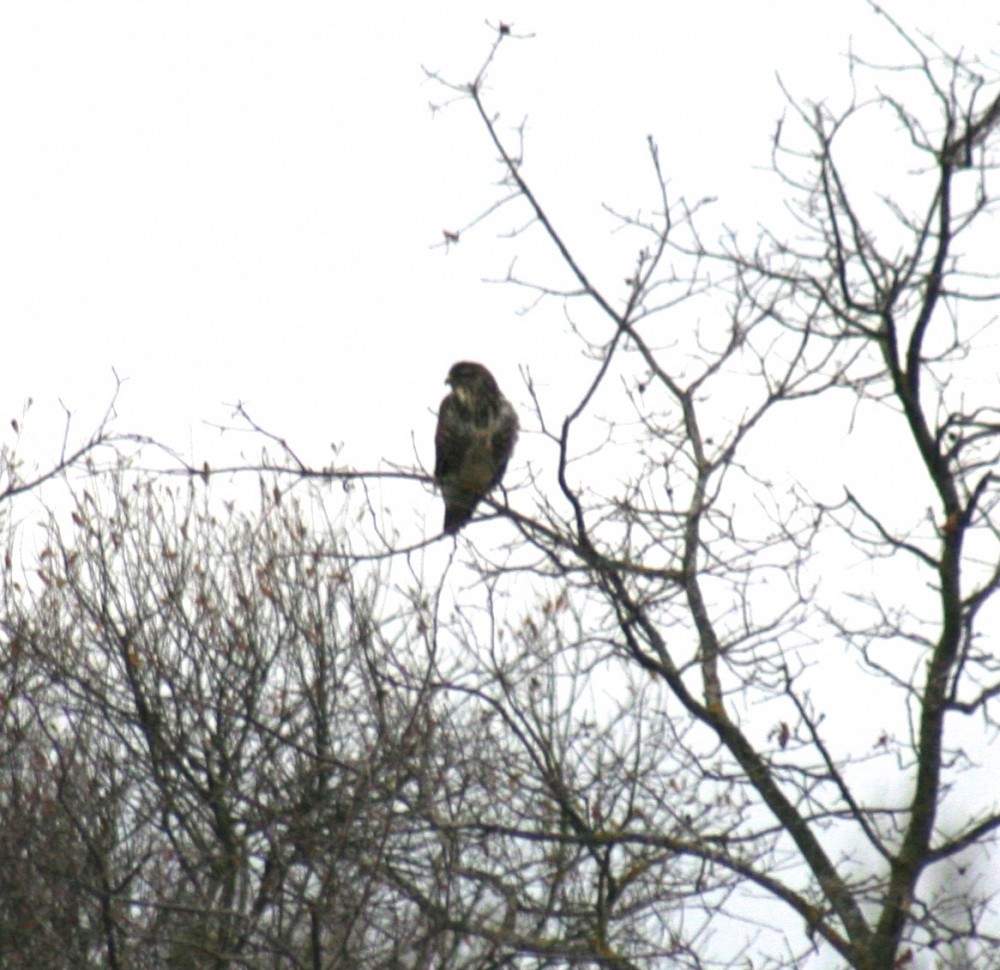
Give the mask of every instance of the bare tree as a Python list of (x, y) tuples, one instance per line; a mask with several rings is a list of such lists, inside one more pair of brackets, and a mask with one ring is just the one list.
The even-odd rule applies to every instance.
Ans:
[[(484, 67), (470, 84), (440, 83), (471, 104), (503, 168), (503, 194), (489, 211), (516, 211), (514, 245), (542, 235), (560, 256), (572, 282), (552, 285), (511, 270), (505, 280), (531, 293), (533, 307), (560, 302), (579, 332), (592, 377), (575, 405), (562, 415), (547, 413), (530, 381), (537, 429), (549, 445), (548, 467), (532, 471), (536, 511), (508, 510), (524, 548), (482, 570), (485, 577), (527, 569), (546, 576), (576, 622), (571, 661), (552, 633), (547, 648), (575, 670), (617, 669), (627, 701), (595, 723), (575, 712), (572, 689), (543, 714), (525, 671), (516, 679), (499, 664), (481, 699), (505, 724), (538, 792), (532, 825), (494, 827), (515, 840), (538, 839), (552, 855), (574, 846), (573, 875), (588, 887), (587, 931), (578, 935), (566, 909), (556, 938), (534, 948), (517, 935), (517, 948), (567, 963), (633, 966), (669, 954), (678, 966), (731, 965), (831, 965), (829, 954), (860, 970), (945, 964), (960, 950), (977, 965), (994, 965), (1000, 927), (988, 914), (998, 888), (987, 867), (1000, 817), (990, 784), (999, 677), (991, 626), (1000, 574), (998, 460), (1000, 432), (990, 313), (1000, 294), (988, 228), (996, 214), (998, 71), (990, 65), (943, 51), (872, 9), (893, 27), (905, 51), (902, 62), (884, 68), (850, 56), (855, 95), (843, 108), (794, 101), (774, 140), (774, 166), (789, 207), (747, 247), (735, 231), (714, 246), (698, 231), (699, 209), (671, 196), (657, 144), (648, 144), (657, 197), (650, 214), (618, 218), (641, 237), (633, 271), (618, 294), (601, 290), (528, 182), (522, 127), (508, 133), (486, 97), (486, 73), (513, 34), (501, 28)], [(831, 463), (835, 479), (815, 487), (796, 481), (795, 441), (807, 442), (815, 420), (872, 434), (872, 447)], [(851, 165), (853, 125), (877, 112), (887, 140), (906, 141), (893, 171)], [(518, 879), (492, 867), (482, 884), (527, 920), (546, 876)], [(889, 479), (906, 470), (886, 491), (872, 487), (872, 473)], [(541, 808), (547, 801), (559, 809), (547, 826)], [(618, 474), (606, 485), (609, 453)], [(793, 484), (775, 488), (775, 469)]]
[[(512, 469), (515, 488), (491, 502), (511, 538), (491, 550), (473, 521), (452, 548), (435, 536), (403, 547), (376, 497), (387, 481), (426, 484), (422, 471), (317, 467), (240, 411), (238, 416), (273, 455), (225, 471), (260, 474), (259, 505), (248, 512), (212, 491), (219, 469), (183, 465), (184, 483), (122, 467), (65, 483), (69, 506), (53, 504), (36, 561), (5, 563), (0, 631), (3, 707), (0, 951), (9, 966), (353, 968), (646, 967), (992, 967), (1000, 938), (990, 862), (1000, 815), (992, 790), (1000, 672), (994, 635), (1000, 555), (996, 370), (989, 362), (997, 277), (988, 229), (996, 214), (997, 67), (945, 53), (887, 19), (905, 52), (889, 69), (849, 56), (854, 95), (843, 107), (790, 102), (774, 138), (773, 167), (788, 207), (748, 243), (735, 229), (710, 243), (704, 208), (671, 196), (668, 165), (650, 139), (651, 210), (613, 216), (635, 264), (617, 294), (599, 286), (528, 181), (523, 127), (508, 129), (487, 99), (486, 73), (517, 34), (503, 23), (476, 79), (446, 89), (474, 112), (504, 179), (489, 218), (515, 214), (514, 252), (545, 242), (561, 259), (562, 281), (505, 273), (537, 311), (557, 306), (581, 341), (578, 398), (556, 410), (527, 368), (525, 438), (542, 444)], [(904, 154), (880, 153), (894, 168), (852, 164), (856, 125), (870, 116)], [(821, 478), (798, 458), (818, 435), (829, 440)]]
[(215, 510), (200, 481), (160, 485), (126, 469), (73, 490), (69, 518), (52, 514), (34, 578), (8, 582), (2, 622), (11, 657), (5, 682), (9, 735), (18, 730), (27, 739), (5, 753), (3, 866), (12, 887), (1, 908), (6, 924), (24, 929), (5, 938), (5, 965), (148, 967), (412, 967), (415, 954), (448, 951), (449, 927), (426, 921), (388, 860), (399, 857), (421, 882), (448, 874), (434, 861), (441, 850), (425, 822), (405, 807), (419, 789), (423, 760), (434, 731), (433, 691), (426, 678), (429, 622), (418, 632), (419, 607), (401, 608), (396, 620), (381, 614), (380, 572), (353, 565), (336, 530), (326, 531), (294, 498), (263, 487), (258, 515), (236, 515), (231, 506)]
[(28, 433), (29, 420), (34, 401), (28, 398), (19, 417), (9, 418), (9, 424), (14, 436), (14, 444), (0, 443), (0, 511), (6, 512), (13, 499), (40, 492), (45, 485), (64, 476), (67, 472), (83, 468), (93, 472), (106, 463), (110, 467), (116, 466), (122, 449), (143, 445), (156, 445), (150, 438), (133, 433), (117, 431), (114, 427), (118, 399), (123, 383), (115, 374), (115, 388), (109, 403), (95, 427), (81, 436), (73, 426), (74, 414), (63, 404), (64, 418), (61, 441), (58, 447), (58, 458), (43, 464), (25, 458), (18, 451)]

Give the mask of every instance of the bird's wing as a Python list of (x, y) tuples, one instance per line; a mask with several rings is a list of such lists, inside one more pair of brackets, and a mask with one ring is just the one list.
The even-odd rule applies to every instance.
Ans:
[(509, 402), (503, 399), (501, 403), (498, 424), (491, 438), (491, 446), (495, 467), (495, 471), (490, 484), (491, 488), (499, 485), (504, 475), (518, 436), (519, 424), (517, 416)]

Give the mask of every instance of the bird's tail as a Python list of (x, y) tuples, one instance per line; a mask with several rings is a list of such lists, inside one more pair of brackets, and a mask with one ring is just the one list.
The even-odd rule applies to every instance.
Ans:
[(455, 534), (471, 519), (473, 512), (479, 501), (480, 495), (460, 492), (448, 497), (446, 504), (443, 530), (447, 534)]

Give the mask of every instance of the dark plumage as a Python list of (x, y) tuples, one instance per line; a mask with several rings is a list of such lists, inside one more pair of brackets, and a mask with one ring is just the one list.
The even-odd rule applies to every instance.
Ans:
[(476, 506), (482, 497), (501, 482), (516, 441), (519, 427), (516, 413), (503, 395), (489, 370), (479, 363), (462, 361), (453, 365), (445, 382), (453, 389), (441, 402), (435, 439), (436, 457), (434, 476), (441, 489), (445, 504), (444, 532), (455, 533), (470, 519)]

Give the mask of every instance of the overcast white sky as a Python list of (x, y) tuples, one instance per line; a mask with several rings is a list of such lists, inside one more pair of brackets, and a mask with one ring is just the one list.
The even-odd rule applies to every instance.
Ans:
[[(719, 196), (719, 216), (749, 225), (768, 216), (759, 174), (782, 103), (775, 72), (796, 92), (815, 99), (846, 90), (842, 56), (849, 39), (873, 56), (890, 51), (890, 35), (860, 0), (837, 4), (789, 0), (592, 4), (458, 1), (423, 3), (95, 2), (9, 2), (0, 6), (0, 417), (0, 435), (32, 395), (40, 432), (64, 400), (85, 427), (108, 402), (114, 369), (128, 381), (120, 401), (120, 427), (156, 435), (200, 461), (211, 444), (202, 423), (226, 420), (225, 402), (245, 401), (260, 420), (293, 441), (318, 465), (327, 460), (326, 442), (343, 441), (356, 464), (410, 460), (413, 433), (429, 461), (433, 416), (448, 365), (460, 357), (489, 363), (512, 399), (525, 401), (516, 368), (527, 363), (541, 383), (558, 384), (577, 351), (556, 303), (518, 317), (522, 295), (481, 280), (504, 272), (512, 250), (495, 239), (506, 220), (471, 231), (448, 253), (437, 247), (443, 229), (466, 225), (493, 197), (494, 157), (468, 103), (432, 115), (444, 93), (424, 79), (422, 64), (461, 82), (472, 78), (493, 38), (484, 21), (503, 19), (534, 39), (507, 45), (490, 75), (492, 101), (511, 126), (528, 116), (527, 174), (596, 275), (615, 281), (630, 267), (631, 247), (618, 247), (600, 202), (626, 209), (656, 203), (644, 143), (654, 134), (675, 193)], [(950, 44), (996, 28), (993, 3), (898, 2), (889, 8)]]
[[(517, 368), (528, 365), (543, 390), (570, 382), (580, 354), (557, 302), (519, 316), (524, 294), (482, 280), (503, 275), (514, 250), (496, 234), (513, 223), (505, 216), (475, 228), (446, 253), (440, 233), (466, 225), (494, 199), (495, 156), (468, 102), (431, 113), (446, 94), (424, 77), (423, 65), (459, 82), (473, 78), (495, 36), (485, 22), (502, 19), (533, 39), (506, 43), (489, 76), (491, 102), (511, 127), (528, 117), (525, 173), (594, 278), (615, 285), (630, 271), (635, 248), (614, 234), (601, 202), (629, 211), (656, 203), (645, 138), (654, 135), (673, 191), (693, 199), (718, 195), (718, 219), (748, 227), (767, 220), (781, 201), (763, 174), (783, 100), (775, 73), (801, 98), (842, 100), (848, 92), (844, 53), (850, 40), (872, 59), (897, 60), (902, 49), (862, 0), (729, 0), (592, 3), (528, 0), (334, 3), (191, 0), (57, 3), (7, 0), (0, 10), (0, 439), (7, 442), (26, 398), (34, 397), (33, 453), (55, 453), (62, 400), (87, 430), (102, 412), (113, 389), (112, 368), (127, 381), (119, 402), (119, 429), (148, 433), (201, 461), (216, 463), (217, 436), (204, 425), (226, 421), (236, 400), (318, 467), (330, 460), (329, 441), (345, 443), (345, 459), (359, 467), (412, 462), (411, 435), (424, 462), (432, 462), (433, 416), (449, 365), (458, 358), (483, 360), (523, 413), (528, 401)], [(886, 0), (905, 26), (925, 29), (947, 46), (1000, 47), (994, 0)], [(436, 527), (440, 507), (427, 496)]]

